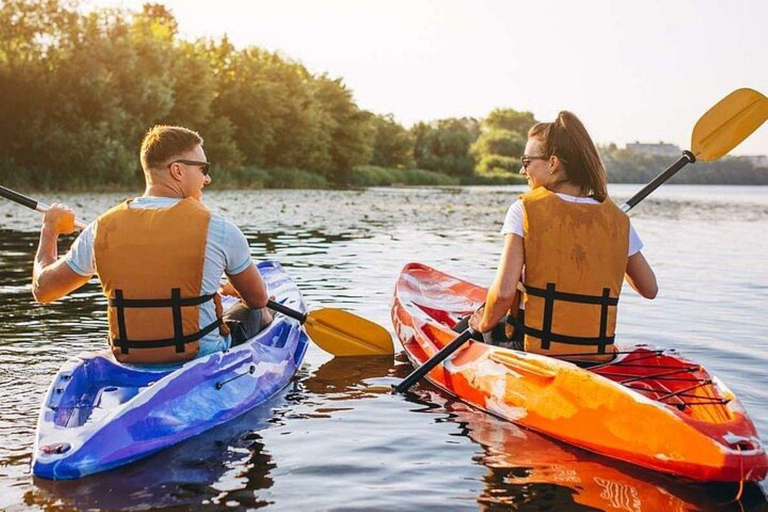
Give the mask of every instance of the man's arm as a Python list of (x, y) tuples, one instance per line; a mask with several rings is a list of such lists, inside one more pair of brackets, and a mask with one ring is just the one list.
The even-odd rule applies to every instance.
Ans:
[(62, 297), (82, 286), (90, 280), (90, 276), (82, 276), (71, 269), (64, 260), (58, 258), (57, 242), (59, 235), (74, 233), (74, 222), (75, 216), (71, 210), (59, 204), (53, 204), (45, 214), (40, 240), (33, 267), (32, 286), (32, 293), (36, 300), (43, 304), (49, 303)]
[(237, 274), (227, 276), (229, 282), (235, 290), (240, 296), (242, 301), (251, 309), (262, 309), (261, 326), (269, 325), (273, 319), (271, 312), (266, 307), (269, 297), (267, 288), (256, 266), (252, 262), (245, 270)]
[(245, 270), (237, 274), (232, 275), (228, 275), (229, 281), (235, 289), (245, 304), (252, 309), (260, 309), (266, 307), (269, 298), (266, 286), (259, 272), (254, 264), (250, 264)]

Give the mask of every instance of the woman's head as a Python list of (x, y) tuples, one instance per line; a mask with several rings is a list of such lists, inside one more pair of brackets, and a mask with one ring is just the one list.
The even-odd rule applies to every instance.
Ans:
[(523, 159), (524, 168), (532, 182), (532, 187), (543, 186), (552, 187), (564, 182), (569, 182), (577, 185), (583, 195), (591, 195), (600, 202), (607, 198), (607, 181), (606, 172), (593, 142), (580, 120), (571, 112), (561, 111), (554, 122), (536, 124), (528, 132), (528, 141)]

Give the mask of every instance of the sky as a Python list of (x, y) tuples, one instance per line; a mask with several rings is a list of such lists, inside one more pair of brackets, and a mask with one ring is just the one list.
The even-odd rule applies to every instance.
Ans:
[[(580, 117), (597, 143), (670, 142), (689, 149), (691, 133), (697, 120), (714, 104), (736, 88), (749, 87), (768, 95), (768, 1), (762, 0), (560, 0), (226, 0), (152, 0), (167, 6), (177, 18), (182, 38), (228, 36), (237, 47), (256, 45), (302, 63), (313, 73), (343, 78), (360, 107), (379, 114), (391, 114), (404, 125), (450, 117), (484, 117), (494, 108), (504, 107), (533, 112), (538, 120), (551, 121), (560, 110), (570, 110)], [(733, 151), (732, 154), (768, 154), (768, 122)], [(110, 6), (138, 10), (146, 0), (86, 0), (86, 6)]]

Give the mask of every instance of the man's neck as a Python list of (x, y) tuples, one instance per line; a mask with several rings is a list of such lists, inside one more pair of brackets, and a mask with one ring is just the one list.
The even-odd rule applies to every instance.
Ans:
[(144, 197), (157, 197), (182, 198), (184, 197), (180, 190), (163, 183), (154, 183), (152, 184), (147, 184), (145, 188)]

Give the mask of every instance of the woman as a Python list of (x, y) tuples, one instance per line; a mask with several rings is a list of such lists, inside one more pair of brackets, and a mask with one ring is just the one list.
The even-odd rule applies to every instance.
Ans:
[[(529, 130), (521, 171), (527, 178), (531, 191), (523, 195), (509, 208), (502, 230), (504, 245), (497, 273), (487, 295), (486, 306), (472, 315), (468, 324), (486, 338), (500, 320), (506, 323), (506, 341), (524, 338), (524, 350), (579, 361), (603, 361), (612, 359), (618, 298), (624, 278), (643, 297), (654, 299), (658, 290), (654, 273), (641, 253), (642, 243), (630, 225), (628, 217), (608, 198), (606, 173), (594, 144), (583, 125), (574, 114), (563, 111), (553, 123), (538, 123)], [(518, 289), (522, 294), (524, 314), (517, 313)]]

